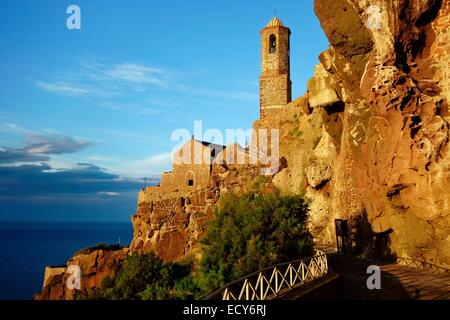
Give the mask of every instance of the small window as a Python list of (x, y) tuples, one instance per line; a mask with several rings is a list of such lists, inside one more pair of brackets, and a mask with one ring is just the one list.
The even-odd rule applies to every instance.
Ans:
[(181, 203), (181, 207), (184, 207), (186, 203), (185, 200), (185, 198), (183, 197), (181, 197), (181, 201), (180, 205)]
[(269, 43), (269, 53), (275, 53), (276, 51), (276, 47), (277, 45), (276, 40), (276, 36), (272, 34), (271, 36), (270, 34)]
[(216, 155), (216, 151), (214, 148), (211, 152), (211, 157), (215, 157)]
[(188, 182), (188, 186), (193, 186), (194, 184), (194, 180), (193, 179), (189, 179)]

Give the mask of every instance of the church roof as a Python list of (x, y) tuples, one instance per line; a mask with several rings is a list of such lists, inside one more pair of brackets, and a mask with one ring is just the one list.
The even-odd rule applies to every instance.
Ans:
[(202, 145), (211, 149), (215, 149), (218, 150), (222, 149), (226, 149), (226, 146), (221, 145), (208, 142), (195, 139), (193, 140), (196, 141), (202, 144)]
[(267, 27), (276, 27), (283, 26), (283, 24), (281, 20), (276, 17), (274, 17), (267, 25)]

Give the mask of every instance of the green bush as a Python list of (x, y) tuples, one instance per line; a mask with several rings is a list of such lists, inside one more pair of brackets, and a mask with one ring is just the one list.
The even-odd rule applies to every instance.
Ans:
[(124, 299), (128, 300), (132, 299), (157, 300), (174, 298), (172, 292), (176, 281), (188, 276), (190, 272), (190, 265), (185, 265), (174, 263), (165, 263), (152, 252), (148, 253), (142, 254), (135, 253), (127, 257), (121, 269), (114, 279), (108, 279), (103, 282), (104, 289), (102, 293), (103, 298), (116, 300), (119, 299)]
[(215, 213), (215, 217), (208, 223), (205, 235), (202, 242), (204, 245), (198, 281), (203, 292), (211, 292), (229, 282), (260, 269), (279, 263), (310, 255), (312, 251), (312, 238), (307, 229), (307, 219), (308, 207), (300, 197), (292, 196), (282, 196), (279, 191), (267, 192), (261, 192), (259, 188), (239, 196), (232, 194), (224, 197)]
[(184, 300), (191, 299), (196, 299), (201, 298), (202, 293), (197, 280), (192, 274), (191, 276), (180, 279), (175, 282), (173, 297), (176, 299), (180, 299)]

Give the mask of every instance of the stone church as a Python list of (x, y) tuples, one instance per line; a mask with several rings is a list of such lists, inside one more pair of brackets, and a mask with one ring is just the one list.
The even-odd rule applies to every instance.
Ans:
[[(212, 170), (214, 164), (242, 165), (257, 162), (249, 147), (243, 147), (238, 144), (233, 144), (229, 146), (224, 146), (198, 140), (193, 137), (173, 154), (173, 171), (163, 173), (159, 185), (155, 187), (149, 187), (141, 192), (143, 199), (147, 195), (173, 191), (188, 192), (204, 188), (208, 185)], [(285, 108), (290, 109), (292, 104), (291, 99), (290, 60), (290, 29), (284, 26), (280, 19), (275, 17), (260, 31), (261, 37), (261, 47), (262, 69), (260, 80), (260, 120), (255, 122), (255, 130), (274, 127), (270, 120), (276, 119)], [(257, 140), (253, 136), (251, 140)]]

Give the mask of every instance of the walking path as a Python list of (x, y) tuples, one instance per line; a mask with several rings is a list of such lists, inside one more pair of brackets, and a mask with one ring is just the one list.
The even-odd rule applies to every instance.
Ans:
[(381, 271), (381, 290), (368, 290), (366, 282), (371, 273), (366, 273), (368, 266), (376, 264), (375, 262), (349, 255), (343, 255), (336, 253), (335, 248), (318, 246), (318, 249), (326, 252), (328, 256), (328, 264), (331, 269), (339, 275), (337, 283), (335, 299), (361, 299), (378, 300), (391, 299), (395, 300), (402, 299), (437, 300), (450, 299), (450, 274), (436, 274), (428, 271), (400, 265), (395, 263), (380, 265)]

